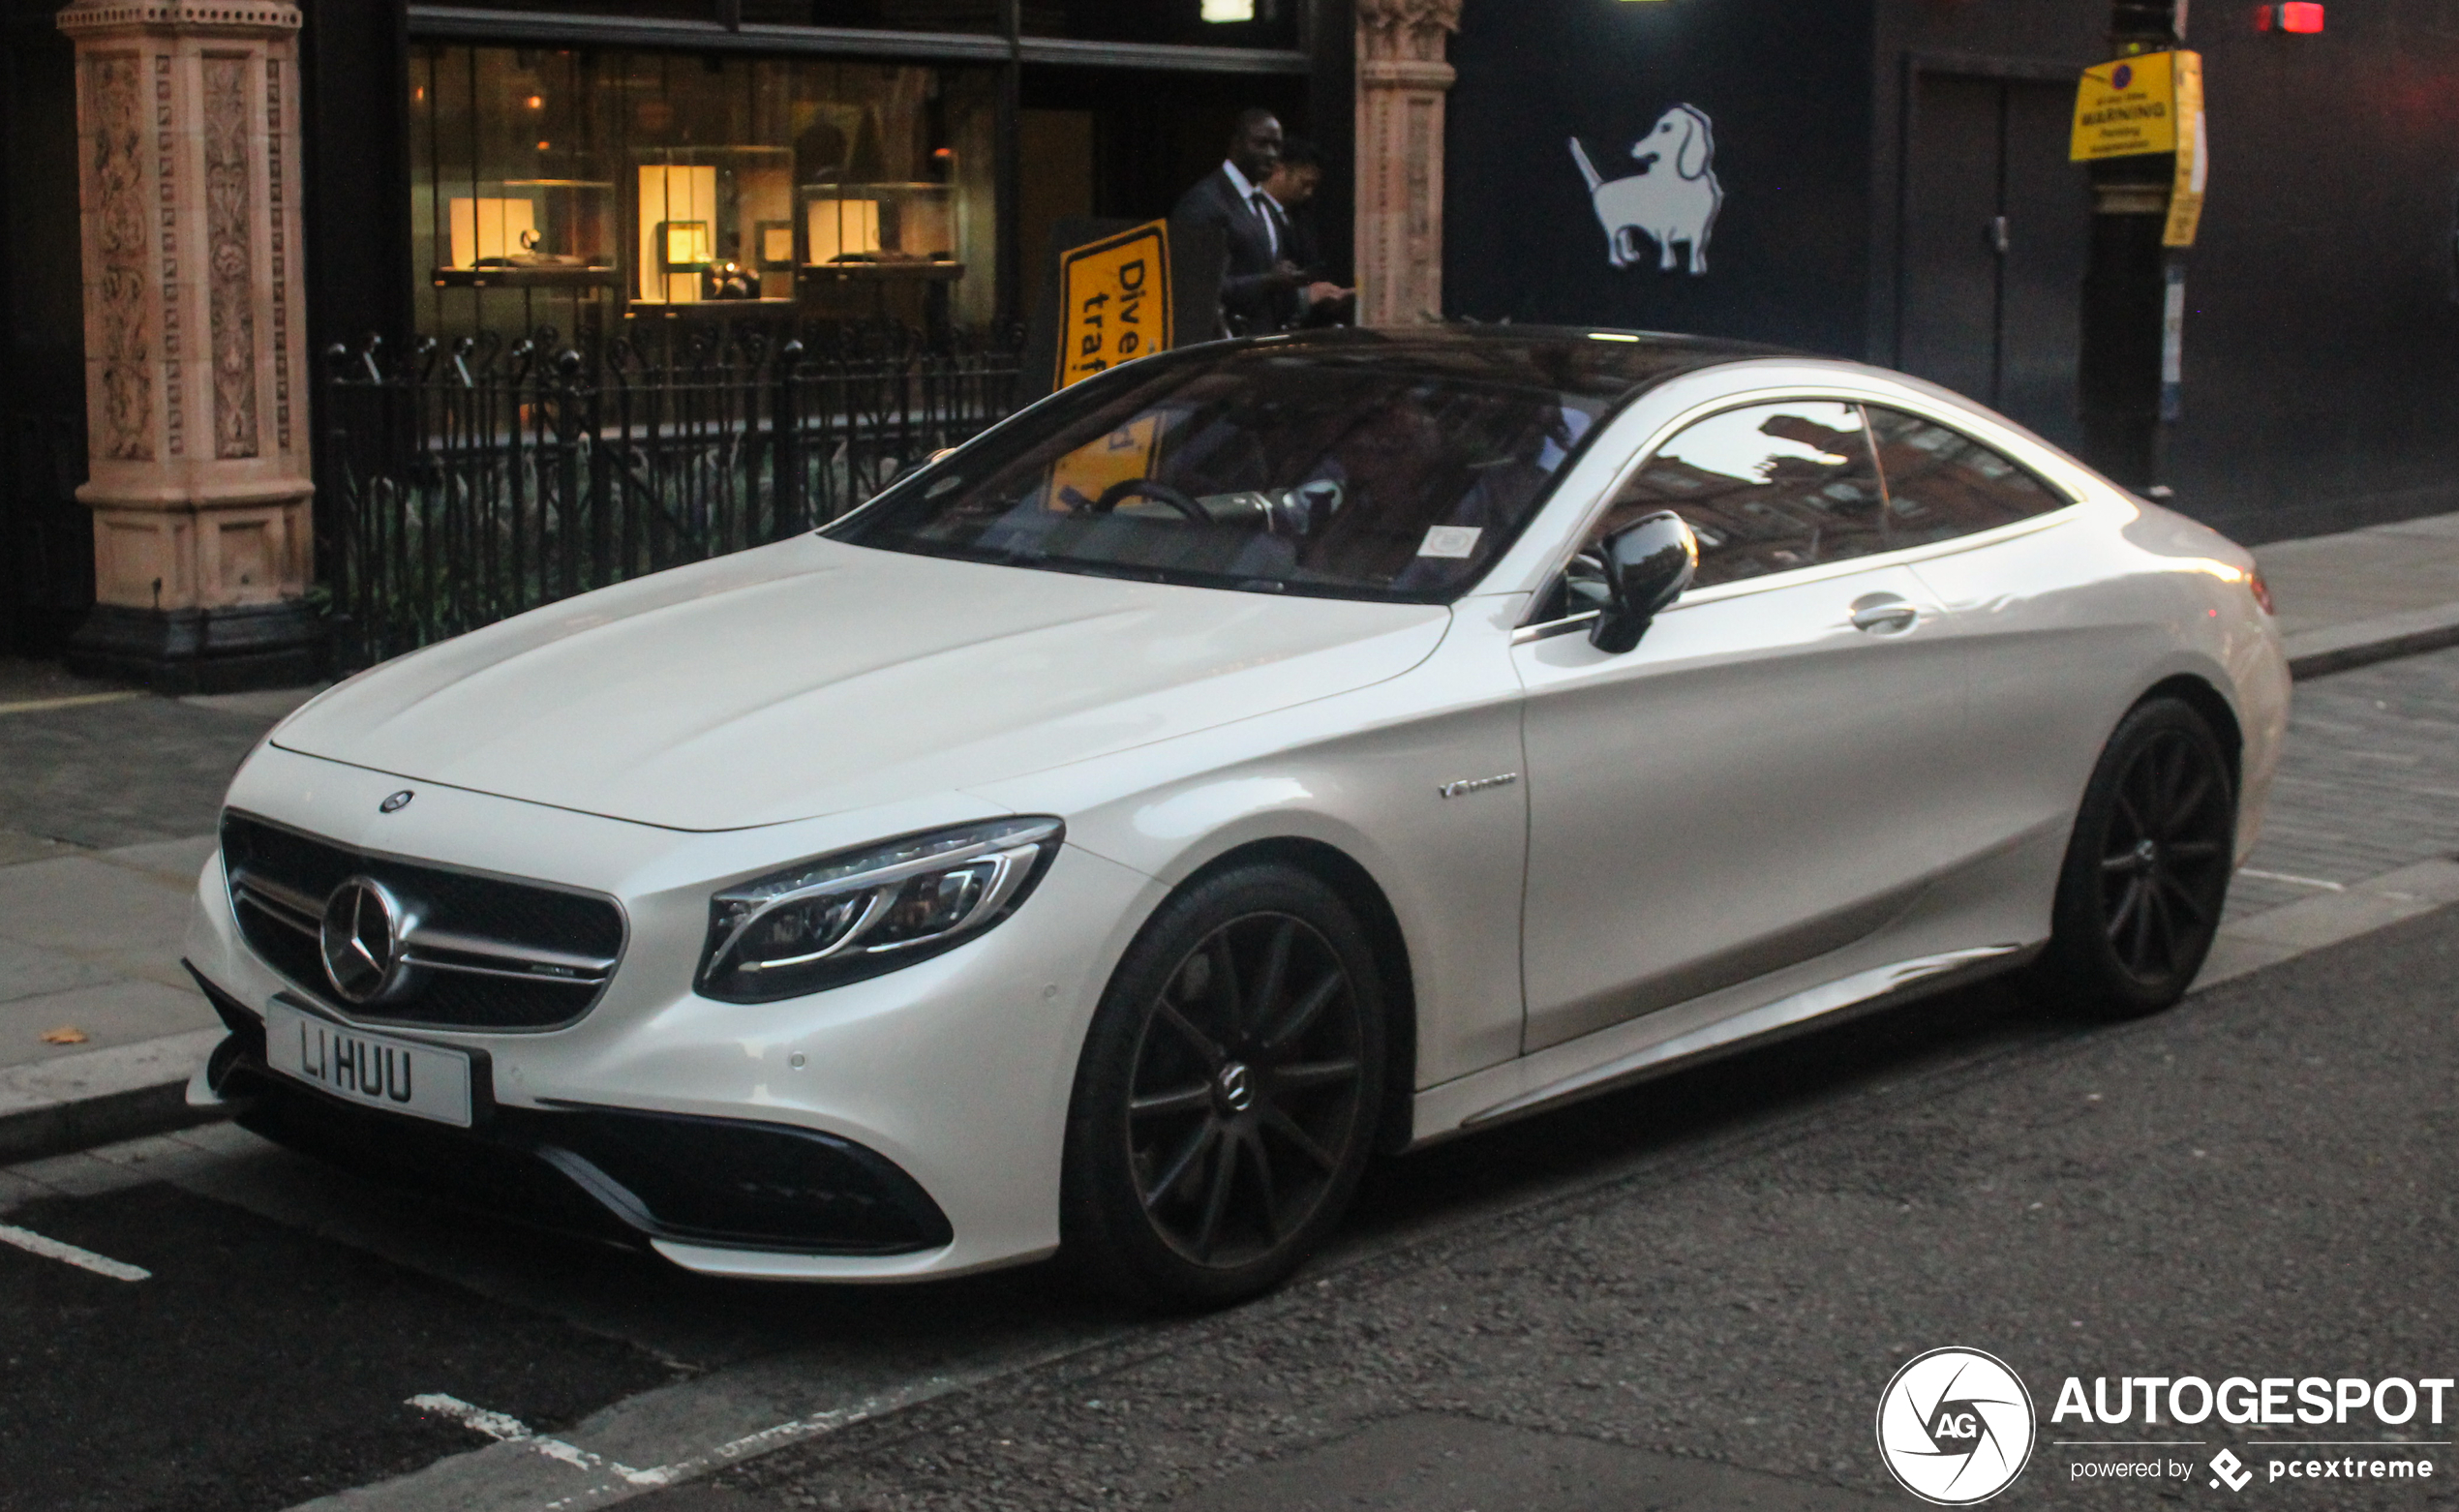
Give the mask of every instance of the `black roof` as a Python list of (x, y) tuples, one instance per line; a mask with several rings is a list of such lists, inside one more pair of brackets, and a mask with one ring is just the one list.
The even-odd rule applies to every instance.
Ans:
[(1213, 344), (1204, 348), (1219, 353), (1301, 355), (1312, 364), (1371, 366), (1381, 371), (1417, 368), (1429, 376), (1538, 385), (1617, 403), (1682, 374), (1741, 360), (1804, 355), (1784, 348), (1712, 338), (1602, 328), (1495, 324), (1448, 324), (1399, 328), (1335, 328)]

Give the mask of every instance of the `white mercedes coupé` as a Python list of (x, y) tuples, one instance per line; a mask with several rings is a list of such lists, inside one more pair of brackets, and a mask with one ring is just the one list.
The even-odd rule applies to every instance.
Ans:
[(1155, 355), (1065, 390), (934, 461), (818, 533), (579, 596), (396, 660), (329, 690), (280, 726), (236, 774), (189, 940), (190, 963), (233, 1031), (193, 1089), (264, 1134), (410, 1182), (640, 1244), (701, 1273), (833, 1281), (931, 1278), (1067, 1253), (1129, 1295), (1182, 1305), (1246, 1296), (1286, 1277), (1339, 1219), (1369, 1160), (1536, 1112), (1767, 1037), (2003, 970), (2030, 969), (2057, 1001), (2114, 1014), (2161, 1009), (2197, 974), (2274, 771), (2290, 696), (2279, 638), (2249, 555), (1955, 395), (1867, 367), (1676, 337), (1504, 327), (1269, 338)]

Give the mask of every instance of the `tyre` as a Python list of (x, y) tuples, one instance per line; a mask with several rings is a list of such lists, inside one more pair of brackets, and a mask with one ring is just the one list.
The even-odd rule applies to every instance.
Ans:
[(1372, 1150), (1384, 1075), (1384, 998), (1368, 936), (1347, 905), (1318, 878), (1287, 866), (1257, 863), (1204, 878), (1162, 906), (1126, 953), (1095, 1014), (1078, 1072), (1070, 1116), (1062, 1199), (1063, 1252), (1104, 1288), (1144, 1306), (1201, 1307), (1230, 1304), (1272, 1287), (1298, 1266), (1346, 1211)]
[(2157, 697), (2134, 708), (2111, 736), (2087, 786), (2061, 873), (2054, 909), (2052, 940), (2037, 975), (2057, 1002), (2089, 1015), (2123, 1018), (2158, 1013), (2182, 997), (2205, 959), (2216, 933), (2233, 866), (2237, 805), (2232, 767), (2206, 718), (2182, 701)]

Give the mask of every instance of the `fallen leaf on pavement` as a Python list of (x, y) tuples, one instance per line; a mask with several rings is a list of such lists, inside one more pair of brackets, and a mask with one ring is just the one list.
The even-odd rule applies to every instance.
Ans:
[(63, 1026), (44, 1032), (40, 1037), (43, 1043), (62, 1045), (86, 1043), (89, 1038), (83, 1031), (73, 1026)]

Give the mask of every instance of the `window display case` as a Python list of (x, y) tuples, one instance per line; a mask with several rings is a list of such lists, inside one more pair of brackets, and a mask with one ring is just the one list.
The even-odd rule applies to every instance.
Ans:
[(470, 183), (471, 194), (453, 194), (445, 198), (443, 258), (432, 271), (438, 287), (583, 287), (611, 284), (616, 278), (611, 233), (613, 183), (578, 179), (524, 178)]
[(711, 301), (790, 303), (793, 297), (790, 247), (783, 267), (770, 257), (778, 248), (775, 227), (791, 225), (793, 152), (783, 147), (734, 146), (711, 148), (649, 148), (637, 152), (635, 211), (640, 236), (636, 303), (681, 305)]
[(897, 279), (952, 281), (963, 277), (966, 265), (958, 258), (955, 193), (953, 185), (928, 182), (809, 184), (803, 186), (805, 272), (823, 279)]
[(420, 330), (432, 335), (553, 329), (577, 341), (618, 330), (626, 319), (890, 319), (913, 325), (983, 324), (995, 313), (997, 74), (988, 68), (935, 68), (804, 58), (713, 58), (652, 50), (435, 45), (414, 46), (410, 70), (412, 220)]

